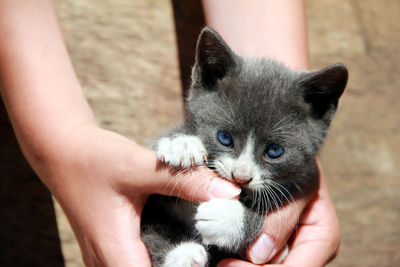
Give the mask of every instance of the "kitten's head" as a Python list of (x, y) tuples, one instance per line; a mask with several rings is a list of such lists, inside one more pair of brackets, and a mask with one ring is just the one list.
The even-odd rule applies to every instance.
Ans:
[(266, 59), (245, 59), (234, 53), (216, 32), (206, 27), (202, 32), (197, 43), (196, 63), (193, 69), (193, 81), (186, 107), (187, 117), (186, 123), (202, 139), (209, 153), (210, 164), (221, 176), (238, 183), (245, 189), (252, 190), (263, 188), (276, 182), (280, 184), (296, 182), (296, 176), (300, 176), (305, 166), (312, 162), (326, 135), (328, 128), (348, 79), (347, 69), (341, 64), (334, 65), (317, 72), (296, 72), (274, 61)]

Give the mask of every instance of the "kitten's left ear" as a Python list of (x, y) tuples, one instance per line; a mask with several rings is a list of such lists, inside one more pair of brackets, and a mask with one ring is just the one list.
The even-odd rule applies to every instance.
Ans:
[(209, 89), (213, 87), (217, 81), (225, 76), (230, 68), (234, 66), (235, 62), (234, 58), (235, 56), (231, 50), (219, 34), (210, 28), (206, 27), (201, 32), (198, 40), (196, 52), (196, 61), (195, 70), (197, 75), (197, 79), (200, 79), (202, 84)]
[(320, 71), (306, 74), (300, 81), (299, 84), (303, 89), (304, 100), (311, 105), (312, 111), (314, 116), (320, 119), (324, 117), (329, 111), (334, 112), (337, 107), (339, 98), (340, 98), (346, 86), (348, 79), (348, 69), (342, 64), (335, 64)]

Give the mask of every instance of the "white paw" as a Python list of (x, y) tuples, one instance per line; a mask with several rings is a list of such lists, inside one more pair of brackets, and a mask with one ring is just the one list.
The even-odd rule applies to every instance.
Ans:
[(185, 135), (181, 135), (173, 138), (165, 137), (161, 138), (158, 142), (157, 155), (158, 159), (169, 164), (173, 166), (180, 167), (184, 167), (184, 168), (203, 164), (207, 159), (207, 153), (205, 148), (202, 142), (198, 137)]
[(195, 218), (197, 221), (195, 226), (202, 236), (203, 242), (206, 245), (216, 245), (225, 248), (234, 248), (238, 246), (243, 238), (244, 232), (244, 207), (238, 200), (228, 199), (213, 199), (199, 205), (197, 211)]
[(206, 266), (207, 260), (207, 253), (204, 247), (194, 242), (186, 242), (182, 243), (167, 253), (165, 260), (162, 267), (201, 267)]

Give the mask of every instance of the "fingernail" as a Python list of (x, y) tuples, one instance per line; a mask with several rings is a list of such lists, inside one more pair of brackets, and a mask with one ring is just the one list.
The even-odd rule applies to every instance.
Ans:
[(283, 262), (285, 260), (289, 253), (289, 248), (287, 244), (286, 244), (279, 253), (278, 252), (271, 261), (270, 263), (279, 264)]
[(267, 235), (266, 234), (262, 234), (257, 240), (255, 244), (252, 247), (249, 253), (250, 260), (254, 263), (257, 264), (262, 264), (268, 262), (269, 259), (273, 249), (275, 245), (271, 238)]
[(241, 189), (235, 186), (231, 183), (222, 179), (218, 178), (214, 178), (209, 187), (208, 191), (211, 196), (215, 198), (232, 198), (239, 195), (241, 191)]

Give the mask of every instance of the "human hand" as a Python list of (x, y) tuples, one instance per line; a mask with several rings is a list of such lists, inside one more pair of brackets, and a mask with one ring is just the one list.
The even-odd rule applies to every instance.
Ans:
[[(320, 174), (320, 186), (314, 198), (307, 204), (305, 199), (296, 201), (280, 210), (267, 215), (265, 225), (262, 231), (266, 236), (258, 238), (248, 250), (246, 255), (253, 263), (260, 264), (266, 263), (272, 259), (271, 263), (262, 266), (275, 266), (318, 267), (323, 266), (335, 257), (338, 251), (340, 240), (339, 222), (328, 190), (325, 178), (319, 165)], [(245, 261), (233, 259), (225, 259), (218, 264), (219, 267), (243, 267), (260, 266)], [(290, 237), (289, 245), (290, 251), (286, 248), (285, 252), (285, 245)], [(300, 217), (293, 216), (294, 210), (298, 210)], [(298, 227), (292, 236), (292, 231)], [(288, 253), (285, 259), (284, 256), (285, 253)]]
[(60, 203), (70, 222), (79, 242), (85, 264), (89, 266), (152, 266), (146, 248), (140, 239), (140, 222), (142, 209), (149, 194), (155, 193), (169, 195), (174, 195), (193, 201), (207, 201), (214, 197), (233, 197), (240, 193), (239, 189), (228, 182), (215, 177), (210, 170), (203, 169), (190, 173), (174, 176), (170, 174), (167, 168), (157, 168), (157, 160), (154, 151), (149, 150), (115, 133), (101, 129), (94, 125), (85, 125), (76, 130), (65, 139), (52, 156), (43, 158), (41, 168), (37, 170), (40, 176), (48, 176), (42, 179), (53, 183), (47, 185)]

